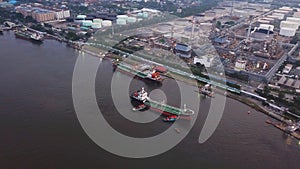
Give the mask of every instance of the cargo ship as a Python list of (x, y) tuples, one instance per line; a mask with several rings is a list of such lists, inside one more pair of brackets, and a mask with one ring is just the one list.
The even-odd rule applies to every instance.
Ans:
[(181, 116), (190, 116), (194, 114), (194, 111), (190, 109), (187, 109), (185, 104), (183, 109), (172, 106), (153, 100), (148, 97), (148, 93), (142, 87), (142, 89), (135, 92), (131, 95), (131, 98), (138, 101), (142, 102), (142, 103), (150, 108), (160, 111), (163, 113), (167, 113), (172, 115)]
[(15, 36), (22, 39), (34, 41), (32, 42), (39, 42), (39, 43), (43, 42), (44, 39), (43, 36), (37, 33), (31, 33), (24, 31), (15, 31)]
[(161, 72), (158, 72), (149, 65), (147, 64), (132, 65), (125, 63), (121, 63), (117, 61), (116, 61), (112, 63), (114, 64), (113, 65), (116, 69), (117, 70), (125, 72), (143, 79), (147, 79), (155, 82), (159, 82), (161, 83), (165, 78), (162, 77), (160, 73)]

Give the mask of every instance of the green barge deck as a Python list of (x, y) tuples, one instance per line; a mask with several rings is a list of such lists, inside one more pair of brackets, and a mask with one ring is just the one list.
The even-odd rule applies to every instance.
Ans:
[(126, 65), (121, 64), (117, 64), (117, 67), (121, 70), (122, 70), (126, 72), (128, 72), (141, 78), (146, 78), (147, 75), (144, 73), (140, 72), (140, 71)]
[(177, 115), (190, 116), (194, 114), (194, 111), (189, 109), (183, 109), (179, 108), (164, 104), (165, 103), (161, 103), (153, 100), (149, 98), (143, 103), (148, 106), (159, 110), (165, 112), (175, 115)]

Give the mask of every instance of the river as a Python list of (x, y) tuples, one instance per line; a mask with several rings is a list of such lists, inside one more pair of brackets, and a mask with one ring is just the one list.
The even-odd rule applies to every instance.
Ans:
[[(77, 51), (68, 47), (64, 44), (53, 40), (46, 40), (40, 45), (24, 40), (15, 38), (13, 32), (4, 32), (4, 35), (0, 35), (0, 75), (1, 79), (0, 88), (0, 130), (1, 134), (0, 145), (0, 168), (85, 168), (102, 168), (106, 169), (125, 168), (135, 169), (148, 168), (160, 168), (164, 169), (173, 168), (214, 168), (218, 169), (223, 168), (264, 169), (268, 168), (277, 169), (299, 169), (300, 146), (297, 140), (287, 136), (277, 129), (265, 123), (269, 117), (235, 100), (227, 99), (223, 116), (217, 129), (211, 138), (203, 144), (198, 144), (198, 138), (204, 123), (210, 104), (210, 99), (203, 99), (200, 104), (200, 112), (194, 126), (185, 139), (172, 149), (157, 156), (141, 159), (134, 159), (117, 156), (110, 153), (97, 146), (86, 134), (78, 121), (74, 108), (72, 98), (72, 76), (77, 57), (85, 57), (99, 59), (85, 54), (81, 54)], [(140, 123), (135, 128), (136, 124), (118, 116), (113, 107), (110, 91), (110, 83), (113, 70), (109, 60), (103, 60), (98, 71), (96, 82), (96, 92), (97, 100), (102, 102), (99, 106), (108, 122), (121, 132), (130, 134), (140, 137), (144, 137), (164, 131), (170, 124), (164, 123), (159, 119), (144, 126)], [(130, 90), (134, 90), (141, 86), (145, 86), (147, 90), (160, 89), (170, 96), (168, 102), (175, 105), (180, 96), (176, 94), (177, 86), (173, 80), (166, 80), (162, 86), (150, 84), (135, 78), (130, 85)], [(120, 78), (130, 78), (129, 76), (119, 73)]]

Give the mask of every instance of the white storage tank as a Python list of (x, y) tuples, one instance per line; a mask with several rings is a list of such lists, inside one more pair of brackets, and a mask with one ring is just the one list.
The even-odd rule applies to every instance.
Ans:
[(117, 19), (127, 19), (129, 17), (126, 15), (117, 15)]
[(299, 24), (300, 26), (300, 18), (292, 17), (287, 17), (287, 20), (285, 21), (295, 22)]
[(80, 19), (84, 19), (88, 16), (84, 15), (77, 15), (77, 17), (75, 18)]
[(142, 17), (144, 18), (148, 18), (148, 12), (143, 12)]
[[(264, 17), (263, 20), (267, 20), (267, 21), (271, 22), (275, 20), (274, 18), (275, 17), (271, 17), (267, 16), (269, 17)], [(276, 16), (275, 18), (278, 19)]]
[(134, 23), (138, 20), (134, 17), (128, 17), (127, 20), (128, 23)]
[(280, 10), (278, 9), (273, 11), (277, 13), (287, 14), (290, 12), (285, 10)]
[(126, 25), (127, 21), (125, 20), (127, 19), (119, 18), (116, 20), (116, 24), (119, 25)]
[(103, 20), (102, 22), (102, 26), (105, 27), (112, 26), (112, 21), (108, 20)]
[(233, 68), (237, 71), (240, 71), (245, 70), (247, 62), (248, 61), (244, 60), (238, 59), (240, 60), (237, 60), (235, 64), (235, 68)]
[(234, 15), (238, 17), (245, 17), (249, 15), (247, 11), (242, 10), (238, 10), (236, 8), (233, 12)]
[(143, 17), (143, 13), (140, 12), (136, 15), (139, 17)]
[(101, 23), (102, 21), (102, 19), (93, 19), (93, 22), (96, 23)]
[(300, 12), (296, 12), (294, 13), (294, 17), (295, 17), (299, 18), (300, 16)]
[(82, 22), (82, 26), (87, 27), (88, 27), (92, 26), (93, 22), (90, 20), (83, 20)]
[(282, 28), (281, 27), (280, 32), (279, 34), (283, 36), (291, 37), (295, 36), (296, 32), (296, 30), (291, 28)]
[(286, 14), (280, 13), (273, 13), (272, 16), (274, 16), (281, 20), (284, 19), (285, 15)]
[(295, 22), (286, 21), (282, 21), (280, 25), (280, 28), (289, 28), (297, 30), (299, 26), (299, 24)]
[(285, 6), (280, 8), (278, 9), (280, 10), (287, 11), (291, 12), (289, 11), (293, 11), (293, 9), (289, 7)]
[(274, 25), (268, 24), (260, 24), (259, 29), (267, 30), (274, 31)]
[(100, 23), (94, 22), (91, 27), (94, 29), (100, 29), (102, 26), (102, 24)]
[(263, 19), (259, 19), (258, 22), (261, 23), (266, 24), (270, 23), (270, 21)]

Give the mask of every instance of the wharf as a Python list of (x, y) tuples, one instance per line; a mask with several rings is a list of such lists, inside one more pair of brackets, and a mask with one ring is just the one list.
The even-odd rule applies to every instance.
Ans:
[(300, 140), (300, 133), (296, 131), (292, 132), (287, 132), (287, 130), (288, 126), (281, 123), (281, 124), (270, 123), (273, 125), (273, 126), (283, 131), (299, 140)]

